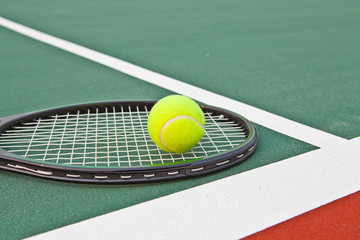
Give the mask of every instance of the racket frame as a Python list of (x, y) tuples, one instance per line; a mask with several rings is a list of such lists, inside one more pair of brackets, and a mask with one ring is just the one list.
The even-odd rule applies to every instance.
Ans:
[[(174, 179), (207, 174), (227, 168), (244, 161), (256, 150), (258, 133), (255, 126), (245, 118), (235, 113), (223, 109), (202, 105), (200, 106), (204, 111), (217, 113), (241, 123), (245, 127), (249, 134), (245, 141), (236, 148), (198, 160), (172, 163), (164, 165), (120, 168), (116, 167), (108, 167), (104, 168), (98, 167), (86, 167), (68, 166), (54, 163), (31, 159), (14, 154), (0, 148), (0, 169), (3, 169), (35, 176), (49, 179), (83, 183), (122, 183), (149, 182)], [(126, 105), (135, 108), (141, 106), (147, 106), (149, 111), (156, 101), (117, 101), (113, 102), (106, 102), (82, 104), (57, 108), (36, 112), (10, 116), (0, 119), (0, 134), (14, 126), (18, 126), (25, 122), (29, 122), (42, 117), (48, 118), (53, 115), (58, 114), (65, 114), (69, 112), (77, 113), (78, 111), (86, 113), (90, 109), (111, 107), (122, 105)]]

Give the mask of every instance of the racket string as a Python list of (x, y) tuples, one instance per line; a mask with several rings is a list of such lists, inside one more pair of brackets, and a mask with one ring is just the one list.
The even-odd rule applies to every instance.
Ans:
[[(113, 107), (113, 114), (114, 124), (114, 128), (113, 130), (115, 134), (115, 139), (116, 149), (119, 149), (119, 145), (117, 133), (116, 117), (116, 113), (114, 105)], [(120, 157), (119, 152), (116, 152), (117, 161), (117, 165), (120, 166)]]
[(128, 165), (131, 166), (131, 161), (130, 157), (128, 153), (129, 153), (129, 147), (127, 139), (126, 131), (126, 127), (124, 115), (123, 106), (121, 106), (121, 113), (123, 118), (122, 119), (123, 126), (124, 128), (125, 144), (127, 152)]
[[(156, 147), (156, 148), (158, 155), (157, 154), (159, 161), (160, 159), (160, 163), (163, 164), (167, 161), (164, 161), (163, 155), (158, 147)], [(147, 120), (149, 116), (150, 111), (148, 110), (147, 106), (145, 106), (146, 124), (147, 126)], [(175, 162), (176, 161), (170, 153), (171, 161), (171, 162)], [(150, 137), (150, 136), (147, 131), (146, 134), (148, 137), (149, 139)], [(153, 145), (152, 143), (151, 145)], [(153, 163), (153, 160), (152, 161)]]
[(27, 155), (30, 150), (31, 145), (33, 141), (34, 137), (39, 126), (41, 121), (41, 118), (39, 118), (36, 125), (35, 129), (31, 135), (31, 138), (29, 142), (28, 146), (24, 155), (26, 157)]
[(56, 123), (57, 117), (56, 117), (54, 122), (53, 123), (50, 133), (50, 135), (48, 141), (46, 145), (46, 150), (45, 148), (44, 156), (42, 160), (43, 161), (45, 161), (47, 153), (50, 147), (50, 144), (53, 132), (56, 125)]
[[(144, 129), (147, 129), (143, 126), (147, 124), (143, 122), (141, 116), (139, 107), (138, 106), (136, 107), (137, 111), (137, 116), (140, 121), (142, 121), (141, 125), (142, 135), (144, 136), (142, 136), (144, 140), (148, 155), (147, 153), (147, 155), (149, 158), (151, 166), (153, 163), (153, 159), (151, 158), (150, 149), (148, 143), (149, 142), (146, 136), (147, 136), (147, 131)], [(147, 120), (146, 121), (147, 123)]]
[(72, 160), (74, 156), (74, 154), (76, 142), (77, 135), (78, 121), (80, 113), (79, 109), (77, 112), (77, 114), (75, 128), (75, 133), (72, 135), (74, 135), (72, 143), (70, 159), (69, 163), (70, 165), (72, 164)]
[(159, 164), (190, 160), (196, 158), (200, 158), (228, 150), (241, 144), (247, 137), (246, 131), (237, 123), (223, 116), (209, 112), (205, 112), (206, 121), (204, 137), (195, 147), (188, 152), (182, 154), (168, 153), (162, 151), (153, 143), (147, 131), (147, 120), (149, 113), (148, 106), (141, 107), (127, 106), (114, 106), (110, 108), (105, 107), (100, 113), (100, 108), (83, 110), (70, 113), (54, 115), (47, 119), (38, 119), (13, 128), (0, 135), (0, 147), (4, 149), (33, 159), (70, 165), (85, 166), (93, 165), (98, 166), (135, 166)]

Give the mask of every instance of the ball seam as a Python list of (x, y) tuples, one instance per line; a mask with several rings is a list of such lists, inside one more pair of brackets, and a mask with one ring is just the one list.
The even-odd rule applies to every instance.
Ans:
[(168, 126), (173, 122), (179, 119), (188, 119), (192, 120), (196, 123), (201, 127), (204, 128), (204, 125), (203, 125), (194, 118), (190, 116), (184, 115), (179, 115), (175, 117), (168, 120), (163, 126), (160, 133), (160, 140), (162, 144), (169, 152), (174, 152), (166, 146), (163, 140), (163, 133)]

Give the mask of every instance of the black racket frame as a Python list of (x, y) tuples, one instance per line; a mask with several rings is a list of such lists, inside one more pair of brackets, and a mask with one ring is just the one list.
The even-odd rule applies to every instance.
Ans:
[[(0, 147), (0, 169), (3, 169), (34, 176), (55, 180), (83, 183), (125, 183), (148, 182), (175, 179), (206, 174), (221, 170), (242, 162), (252, 155), (257, 146), (258, 133), (255, 126), (250, 122), (241, 116), (232, 112), (214, 107), (201, 105), (203, 112), (212, 112), (233, 120), (247, 129), (248, 137), (244, 143), (236, 148), (223, 153), (207, 157), (203, 159), (194, 161), (157, 166), (118, 168), (97, 168), (66, 166), (49, 163), (43, 163), (40, 161), (36, 161), (8, 152)], [(117, 101), (115, 102), (107, 102), (83, 104), (56, 108), (37, 112), (10, 116), (0, 119), (0, 135), (15, 126), (40, 118), (48, 118), (57, 114), (78, 113), (87, 113), (89, 109), (119, 108), (121, 106), (130, 106), (131, 110), (144, 110), (146, 105), (149, 112), (156, 101)], [(126, 111), (129, 109), (122, 109)]]

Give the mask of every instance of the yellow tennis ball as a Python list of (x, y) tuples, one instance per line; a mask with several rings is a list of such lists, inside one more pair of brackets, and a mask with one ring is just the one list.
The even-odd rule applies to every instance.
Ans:
[(180, 153), (187, 151), (196, 145), (201, 139), (204, 133), (204, 129), (205, 119), (203, 111), (197, 103), (191, 99), (187, 97), (179, 95), (170, 95), (158, 101), (153, 107), (150, 112), (148, 120), (148, 131), (153, 141), (164, 151)]

